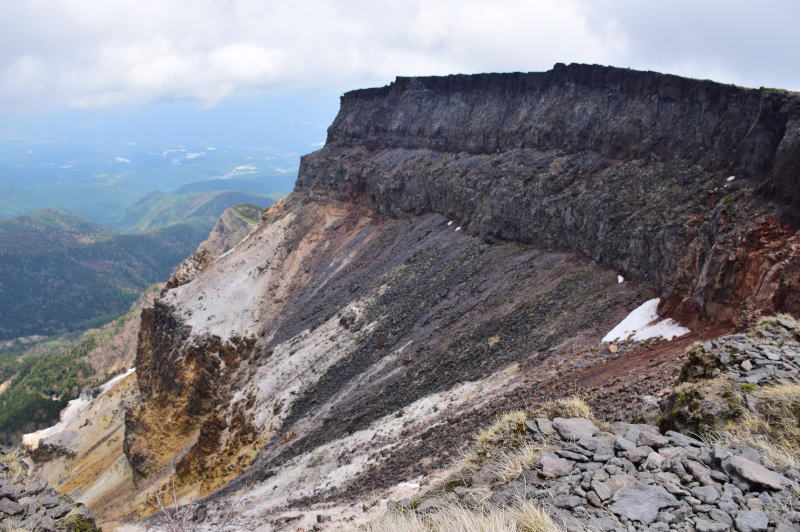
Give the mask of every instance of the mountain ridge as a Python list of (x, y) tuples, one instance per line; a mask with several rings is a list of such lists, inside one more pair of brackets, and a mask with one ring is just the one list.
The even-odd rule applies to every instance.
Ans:
[[(781, 150), (792, 145), (794, 95), (769, 93), (769, 102), (783, 102), (756, 127), (727, 104), (733, 101), (757, 111), (761, 95), (717, 84), (580, 64), (537, 74), (402, 79), (390, 87), (346, 94), (323, 149), (303, 157), (295, 192), (265, 210), (260, 224), (232, 249), (190, 271), (186, 282), (174, 283), (143, 313), (136, 359), (139, 402), (126, 411), (123, 450), (135, 484), (103, 518), (131, 522), (158, 510), (143, 486), (177, 490), (179, 496), (199, 496), (205, 516), (245, 497), (244, 515), (278, 529), (300, 513), (324, 510), (344, 528), (369, 516), (380, 500), (402, 498), (412, 482), (432, 478), (445, 467), (463, 438), (503, 411), (581, 392), (603, 417), (625, 415), (640, 395), (664, 395), (674, 385), (690, 344), (744, 328), (760, 315), (800, 309), (800, 236), (787, 220), (794, 198), (776, 198), (795, 159)], [(642, 303), (661, 297), (659, 319), (669, 316), (691, 330), (679, 339), (602, 343), (605, 334)], [(671, 118), (653, 130), (664, 134), (665, 144), (653, 153), (654, 140), (639, 138), (636, 119), (645, 130), (662, 110)], [(715, 112), (721, 117), (667, 158), (662, 153)], [(719, 99), (699, 115), (674, 90)], [(714, 127), (731, 123), (730, 134), (713, 140)], [(610, 88), (627, 85), (641, 90), (615, 94)], [(729, 180), (731, 167), (746, 172)]]

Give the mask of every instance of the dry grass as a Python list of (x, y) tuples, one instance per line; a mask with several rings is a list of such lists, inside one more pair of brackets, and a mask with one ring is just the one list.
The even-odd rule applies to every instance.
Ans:
[(508, 412), (501, 416), (494, 424), (487, 428), (479, 430), (474, 438), (476, 446), (480, 449), (488, 449), (494, 446), (512, 444), (516, 442), (522, 443), (521, 433), (523, 435), (525, 430), (524, 423), (528, 418), (527, 412), (520, 410)]
[(720, 438), (727, 443), (743, 443), (759, 449), (777, 466), (800, 468), (800, 384), (782, 384), (757, 390), (753, 394), (758, 400), (757, 412), (746, 411), (720, 434)]
[(486, 505), (473, 509), (457, 505), (450, 505), (433, 514), (421, 515), (406, 511), (393, 511), (361, 527), (364, 532), (540, 532), (562, 532), (563, 528), (559, 527), (544, 509), (530, 501), (519, 500), (510, 506), (503, 508), (491, 505)]
[(773, 326), (782, 327), (777, 321), (777, 317), (794, 324), (794, 329), (800, 329), (800, 324), (795, 317), (789, 314), (782, 313), (775, 315), (762, 317), (758, 319), (752, 329), (754, 331), (766, 329)]
[(23, 463), (24, 453), (18, 448), (13, 448), (0, 456), (0, 463), (4, 464), (7, 468), (6, 474), (8, 480), (12, 483), (18, 483), (22, 481), (28, 473)]
[(543, 448), (529, 445), (526, 440), (527, 428), (524, 423), (536, 417), (546, 417), (551, 419), (557, 417), (573, 418), (577, 417), (589, 419), (603, 427), (604, 424), (596, 419), (587, 403), (577, 397), (569, 397), (544, 403), (534, 410), (520, 410), (510, 411), (502, 415), (490, 426), (478, 431), (473, 438), (472, 445), (461, 449), (455, 458), (451, 468), (453, 472), (446, 483), (452, 483), (470, 476), (486, 463), (497, 463), (497, 479), (510, 480), (517, 477), (523, 469), (528, 469)]
[(501, 451), (492, 460), (494, 474), (495, 478), (501, 482), (506, 483), (517, 478), (522, 474), (523, 470), (531, 469), (543, 450), (540, 446), (536, 446), (529, 444), (525, 444), (520, 447), (511, 451)]
[(598, 423), (588, 404), (578, 397), (568, 397), (544, 403), (534, 411), (532, 417), (546, 417), (552, 419), (557, 417), (570, 418), (586, 418)]

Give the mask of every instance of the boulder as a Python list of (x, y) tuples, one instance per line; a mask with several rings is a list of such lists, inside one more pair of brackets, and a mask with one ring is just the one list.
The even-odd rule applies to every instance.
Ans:
[(548, 478), (553, 478), (568, 475), (572, 472), (573, 462), (569, 461), (554, 454), (547, 453), (549, 454), (542, 455), (537, 462), (540, 466), (543, 475)]
[(553, 426), (562, 438), (566, 440), (575, 441), (585, 438), (590, 438), (599, 432), (599, 429), (591, 420), (583, 418), (556, 418), (552, 422)]
[(616, 502), (610, 506), (610, 510), (617, 515), (633, 521), (638, 521), (649, 525), (655, 521), (661, 508), (676, 506), (680, 503), (675, 497), (666, 491), (663, 487), (638, 483), (633, 487), (620, 490), (615, 496)]
[(742, 456), (733, 456), (723, 461), (723, 467), (729, 474), (733, 472), (750, 483), (763, 486), (775, 490), (780, 490), (782, 486), (782, 481), (781, 476), (757, 463), (750, 460)]
[(768, 530), (769, 522), (769, 516), (767, 513), (760, 511), (739, 511), (736, 516), (735, 521), (735, 527), (738, 532), (765, 532)]

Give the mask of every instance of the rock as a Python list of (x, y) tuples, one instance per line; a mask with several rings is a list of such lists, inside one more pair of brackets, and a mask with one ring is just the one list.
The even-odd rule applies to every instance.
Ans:
[(50, 495), (40, 499), (40, 503), (46, 508), (48, 509), (52, 508), (56, 506), (61, 502), (59, 498), (55, 496)]
[(601, 507), (602, 505), (602, 501), (601, 499), (595, 491), (589, 491), (586, 497), (590, 504), (591, 504), (596, 507)]
[(47, 487), (45, 483), (41, 481), (37, 480), (33, 480), (26, 482), (23, 486), (23, 490), (28, 494), (35, 495), (41, 492)]
[(659, 449), (658, 453), (667, 460), (672, 460), (686, 455), (686, 449), (679, 447), (664, 447)]
[(698, 499), (703, 502), (707, 504), (713, 504), (719, 499), (720, 495), (718, 491), (714, 487), (706, 485), (707, 486), (699, 486), (691, 489), (691, 494)]
[(625, 457), (633, 463), (637, 464), (641, 462), (649, 456), (654, 450), (649, 447), (637, 447), (623, 453)]
[(699, 440), (674, 431), (669, 430), (665, 434), (670, 440), (674, 445), (681, 447), (688, 447), (692, 446), (697, 447), (703, 447), (706, 445)]
[(495, 476), (495, 470), (493, 464), (488, 463), (483, 466), (477, 472), (472, 475), (471, 480), (471, 486), (477, 486), (488, 485), (494, 480)]
[(667, 445), (671, 442), (668, 438), (656, 432), (647, 431), (643, 431), (640, 435), (637, 443), (641, 446), (648, 446), (656, 449)]
[(535, 434), (540, 434), (541, 432), (538, 427), (538, 426), (535, 421), (531, 420), (527, 420), (524, 422), (524, 426), (531, 432)]
[(710, 474), (710, 470), (706, 467), (698, 462), (693, 460), (686, 460), (686, 467), (693, 477), (702, 484), (707, 485), (714, 485), (715, 483)]
[(552, 478), (564, 476), (570, 474), (574, 463), (551, 453), (549, 453), (541, 456), (537, 461), (541, 468), (542, 474), (547, 478)]
[(717, 509), (713, 509), (709, 511), (709, 516), (712, 520), (731, 526), (733, 522), (733, 520), (729, 514), (721, 510)]
[(45, 515), (40, 517), (38, 528), (34, 529), (41, 532), (55, 532), (58, 530), (58, 526), (56, 522), (50, 517)]
[(0, 498), (7, 498), (13, 501), (17, 501), (18, 499), (22, 497), (22, 490), (17, 486), (9, 484), (10, 485), (6, 485), (0, 486)]
[(589, 461), (589, 458), (583, 454), (578, 453), (566, 450), (561, 449), (556, 451), (556, 454), (566, 459), (581, 462), (585, 462)]
[(584, 499), (578, 496), (570, 495), (563, 495), (554, 498), (552, 502), (553, 505), (558, 508), (564, 508), (571, 509), (582, 505), (585, 503)]
[(15, 515), (21, 514), (24, 509), (22, 505), (7, 498), (2, 498), (4, 499), (0, 499), (0, 514)]
[(740, 364), (741, 368), (746, 371), (749, 371), (753, 369), (753, 365), (751, 361), (748, 359), (744, 361)]
[(612, 449), (614, 445), (615, 439), (613, 436), (594, 436), (589, 438), (583, 438), (578, 440), (577, 444), (585, 449), (595, 452), (601, 449)]
[(761, 511), (739, 511), (735, 518), (735, 527), (738, 532), (765, 532), (768, 530), (769, 522), (769, 515)]
[(732, 456), (723, 463), (723, 468), (730, 474), (729, 468), (741, 477), (752, 483), (760, 485), (776, 490), (780, 490), (782, 486), (781, 477), (774, 472), (742, 456)]
[(659, 472), (654, 475), (655, 480), (659, 483), (665, 484), (668, 483), (676, 484), (680, 484), (680, 478), (673, 473), (669, 472)]
[(68, 504), (61, 504), (46, 511), (47, 515), (54, 519), (59, 519), (67, 514), (71, 510), (71, 506)]
[(627, 451), (635, 448), (636, 444), (633, 442), (622, 436), (616, 436), (614, 444), (615, 449), (622, 451)]
[(698, 532), (719, 532), (729, 530), (729, 525), (711, 520), (705, 519), (701, 517), (695, 517), (695, 527)]
[(623, 488), (630, 488), (636, 484), (636, 478), (631, 475), (623, 474), (621, 475), (614, 475), (606, 481), (602, 481), (596, 480), (591, 483), (592, 488), (601, 500), (608, 500), (618, 491)]
[[(453, 503), (453, 501), (444, 497), (432, 497), (424, 500), (419, 504), (415, 510), (419, 513), (433, 513)], [(317, 515), (317, 522), (323, 522), (318, 519), (321, 517), (326, 517), (329, 521), (331, 516), (325, 516), (322, 514)]]
[(601, 517), (594, 520), (594, 524), (603, 532), (609, 532), (613, 531), (620, 530), (620, 526), (618, 522), (608, 517)]
[(548, 418), (534, 418), (540, 432), (545, 435), (554, 435), (555, 431), (552, 423)]
[(649, 525), (656, 520), (659, 510), (666, 507), (678, 506), (679, 501), (662, 487), (643, 484), (638, 484), (632, 487), (620, 490), (615, 496), (616, 502), (610, 506), (610, 510), (617, 515), (622, 516), (630, 520), (642, 522)]
[(661, 467), (665, 459), (658, 453), (654, 451), (649, 454), (645, 460), (644, 467), (648, 469), (657, 469)]
[(591, 420), (583, 418), (556, 418), (552, 422), (553, 426), (562, 438), (569, 441), (576, 441), (585, 438), (590, 438), (599, 432), (599, 429)]

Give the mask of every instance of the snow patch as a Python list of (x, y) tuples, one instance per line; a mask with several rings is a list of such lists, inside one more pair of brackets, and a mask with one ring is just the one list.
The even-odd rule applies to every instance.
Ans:
[(461, 230), (461, 226), (457, 226), (459, 227), (456, 227), (455, 231), (457, 232)]
[(618, 274), (617, 276), (617, 280), (618, 284), (619, 284), (623, 283), (625, 279), (624, 278), (623, 276)]
[(447, 226), (452, 226), (453, 222), (452, 220), (447, 222)]
[(683, 327), (670, 318), (660, 320), (657, 311), (661, 298), (655, 298), (647, 301), (635, 309), (623, 320), (603, 337), (602, 342), (606, 343), (621, 340), (631, 339), (637, 341), (660, 337), (669, 340), (682, 336), (691, 332), (688, 328)]
[(730, 176), (725, 180), (729, 182), (734, 181), (736, 177), (734, 176)]
[(110, 390), (118, 383), (125, 378), (135, 372), (135, 367), (120, 375), (111, 379), (100, 387), (100, 394), (96, 397), (92, 397), (90, 392), (84, 392), (77, 398), (68, 402), (67, 406), (60, 412), (60, 421), (56, 424), (52, 426), (32, 433), (24, 434), (22, 438), (23, 445), (29, 449), (36, 449), (41, 440), (58, 433), (65, 431), (70, 424), (81, 417), (82, 414), (91, 404)]

